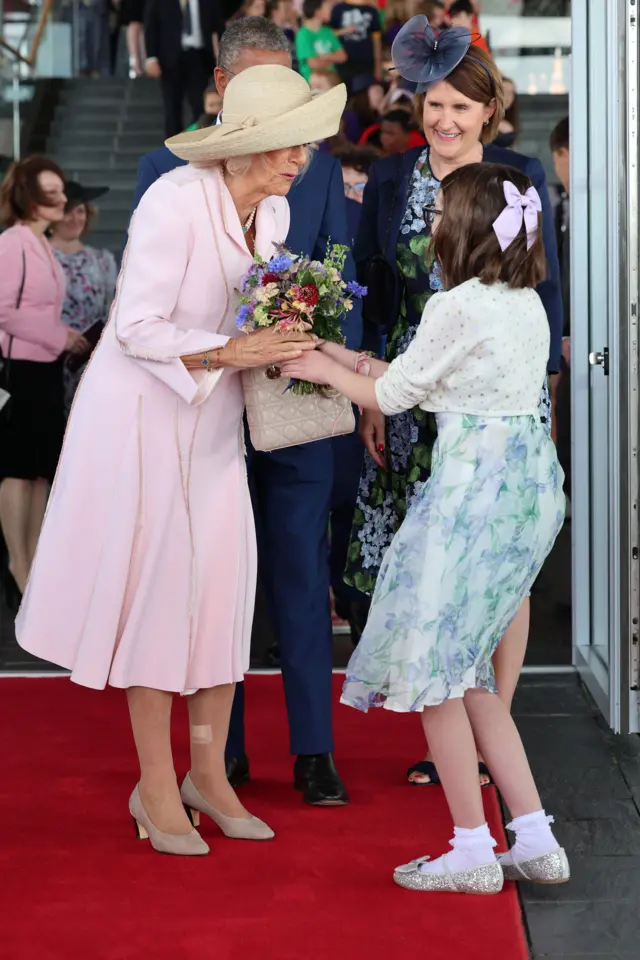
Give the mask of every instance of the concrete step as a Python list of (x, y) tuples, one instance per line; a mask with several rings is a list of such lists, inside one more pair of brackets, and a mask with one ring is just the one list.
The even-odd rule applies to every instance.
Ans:
[(75, 133), (98, 135), (102, 134), (114, 136), (119, 133), (126, 134), (157, 134), (162, 136), (164, 131), (164, 118), (153, 114), (142, 117), (113, 116), (108, 118), (101, 116), (98, 112), (86, 117), (83, 115), (79, 117), (72, 116), (68, 118), (58, 117), (54, 120), (51, 126), (51, 135), (58, 136), (71, 135)]
[(155, 123), (163, 129), (164, 123), (164, 117), (162, 106), (154, 105), (144, 106), (130, 105), (123, 103), (106, 106), (77, 109), (70, 105), (60, 105), (56, 110), (54, 119), (61, 122), (74, 121), (78, 125), (97, 124), (113, 122), (120, 120), (135, 122), (147, 120)]
[(121, 211), (113, 212), (107, 211), (101, 203), (99, 206), (99, 216), (94, 229), (109, 233), (117, 233), (126, 230), (129, 220), (131, 211), (130, 207)]
[[(115, 77), (102, 77), (98, 78), (86, 77), (77, 77), (67, 81), (66, 86), (71, 86), (78, 89), (86, 88), (91, 89), (110, 87), (115, 88), (128, 87), (131, 82), (129, 78), (124, 76), (117, 76)], [(142, 82), (155, 82), (146, 78), (142, 78)]]
[(89, 241), (90, 245), (99, 248), (105, 248), (111, 250), (118, 259), (126, 241), (126, 223), (122, 230), (108, 231), (102, 230), (98, 221), (96, 229), (91, 231)]
[(84, 186), (108, 186), (113, 190), (123, 191), (131, 200), (134, 194), (137, 178), (137, 172), (135, 168), (122, 170), (110, 169), (102, 167), (102, 169), (88, 168), (78, 163), (69, 165), (63, 169), (68, 178), (80, 181)]
[(155, 149), (162, 143), (162, 138), (149, 133), (141, 134), (114, 135), (101, 133), (91, 134), (92, 133), (75, 133), (67, 135), (56, 135), (47, 139), (47, 152), (65, 153), (101, 150), (108, 152), (120, 151), (143, 154)]
[(93, 109), (107, 110), (125, 105), (134, 108), (153, 108), (162, 109), (162, 101), (160, 97), (136, 98), (131, 98), (125, 94), (106, 97), (87, 97), (67, 96), (61, 94), (59, 101), (60, 105), (70, 109), (86, 111)]
[(124, 78), (116, 78), (115, 82), (103, 81), (96, 81), (86, 84), (80, 83), (76, 80), (70, 81), (64, 84), (61, 90), (61, 96), (67, 101), (112, 99), (119, 97), (125, 97), (137, 100), (151, 99), (155, 98), (160, 99), (161, 93), (159, 84), (154, 81), (150, 81), (139, 83), (124, 80)]
[[(133, 159), (137, 160), (142, 152), (148, 152), (146, 140), (142, 147), (135, 143), (131, 146), (127, 143), (121, 144), (112, 141), (109, 146), (97, 145), (91, 146), (87, 145), (76, 147), (63, 140), (59, 148), (53, 151), (57, 157), (65, 157), (67, 163), (69, 158), (73, 159), (92, 161), (101, 160), (108, 161), (108, 165), (119, 164), (121, 159), (125, 164)], [(158, 142), (152, 139), (149, 143), (153, 149), (158, 146)]]
[(101, 151), (94, 155), (89, 155), (85, 152), (60, 151), (53, 154), (52, 158), (66, 170), (72, 169), (87, 171), (110, 173), (114, 171), (127, 172), (131, 175), (135, 174), (139, 160), (139, 156), (135, 154), (125, 157), (118, 157), (114, 154), (105, 153)]
[(103, 185), (109, 187), (109, 192), (96, 201), (96, 205), (102, 215), (113, 217), (128, 217), (131, 209), (132, 196), (131, 192), (127, 191), (118, 192), (119, 188), (117, 184), (110, 184), (107, 178)]
[[(109, 171), (109, 183), (104, 185), (108, 185), (111, 191), (101, 199), (98, 205), (102, 207), (103, 204), (122, 206), (128, 206), (132, 198), (132, 194), (127, 184), (123, 184), (114, 179), (114, 173)], [(95, 177), (91, 185), (99, 185)]]
[[(138, 146), (130, 147), (105, 148), (101, 147), (85, 147), (75, 150), (65, 144), (64, 148), (49, 151), (62, 163), (67, 164), (72, 163), (81, 164), (88, 169), (96, 169), (95, 164), (108, 170), (117, 169), (133, 165), (137, 166), (140, 159), (145, 153), (149, 153), (149, 150)], [(151, 144), (152, 150), (159, 146), (157, 142)]]

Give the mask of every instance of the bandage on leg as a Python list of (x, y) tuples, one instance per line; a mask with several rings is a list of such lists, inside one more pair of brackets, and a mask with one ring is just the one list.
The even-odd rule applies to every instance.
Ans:
[(192, 725), (190, 728), (190, 739), (193, 744), (201, 744), (206, 745), (212, 742), (213, 738), (211, 725)]

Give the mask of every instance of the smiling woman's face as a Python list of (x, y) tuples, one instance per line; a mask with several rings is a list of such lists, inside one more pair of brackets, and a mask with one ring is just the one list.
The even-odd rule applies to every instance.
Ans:
[(457, 91), (452, 85), (445, 81), (439, 81), (427, 91), (424, 104), (423, 119), (425, 135), (431, 149), (446, 162), (450, 163), (468, 155), (479, 143), (484, 123), (491, 117), (495, 109), (494, 105), (486, 105), (470, 99)]
[(80, 239), (87, 227), (88, 214), (87, 205), (80, 203), (72, 207), (54, 227), (54, 235), (66, 241), (74, 241)]

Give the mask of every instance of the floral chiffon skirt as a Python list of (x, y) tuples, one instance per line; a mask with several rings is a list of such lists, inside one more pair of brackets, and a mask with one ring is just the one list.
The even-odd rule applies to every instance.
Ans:
[[(385, 419), (386, 441), (385, 452), (386, 464), (383, 469), (379, 468), (371, 456), (365, 452), (361, 479), (357, 496), (344, 580), (351, 587), (368, 597), (372, 596), (383, 559), (413, 500), (421, 491), (430, 474), (432, 451), (438, 434), (435, 415), (416, 408)], [(551, 428), (551, 405), (548, 381), (545, 381), (540, 400), (539, 411), (540, 420), (550, 435)]]
[(553, 545), (564, 519), (563, 475), (546, 424), (537, 416), (494, 418), (445, 413), (437, 416), (438, 437), (433, 450), (430, 477), (415, 496), (383, 560), (363, 636), (347, 667), (342, 702), (364, 711), (375, 705), (402, 712), (419, 710), (462, 695), (472, 687), (496, 692), (491, 658), (502, 636), (527, 595)]

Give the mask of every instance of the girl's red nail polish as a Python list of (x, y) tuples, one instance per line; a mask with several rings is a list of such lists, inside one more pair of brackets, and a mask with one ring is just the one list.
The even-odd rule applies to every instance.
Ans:
[(377, 448), (379, 453), (383, 453), (385, 448), (383, 444), (379, 444)]

